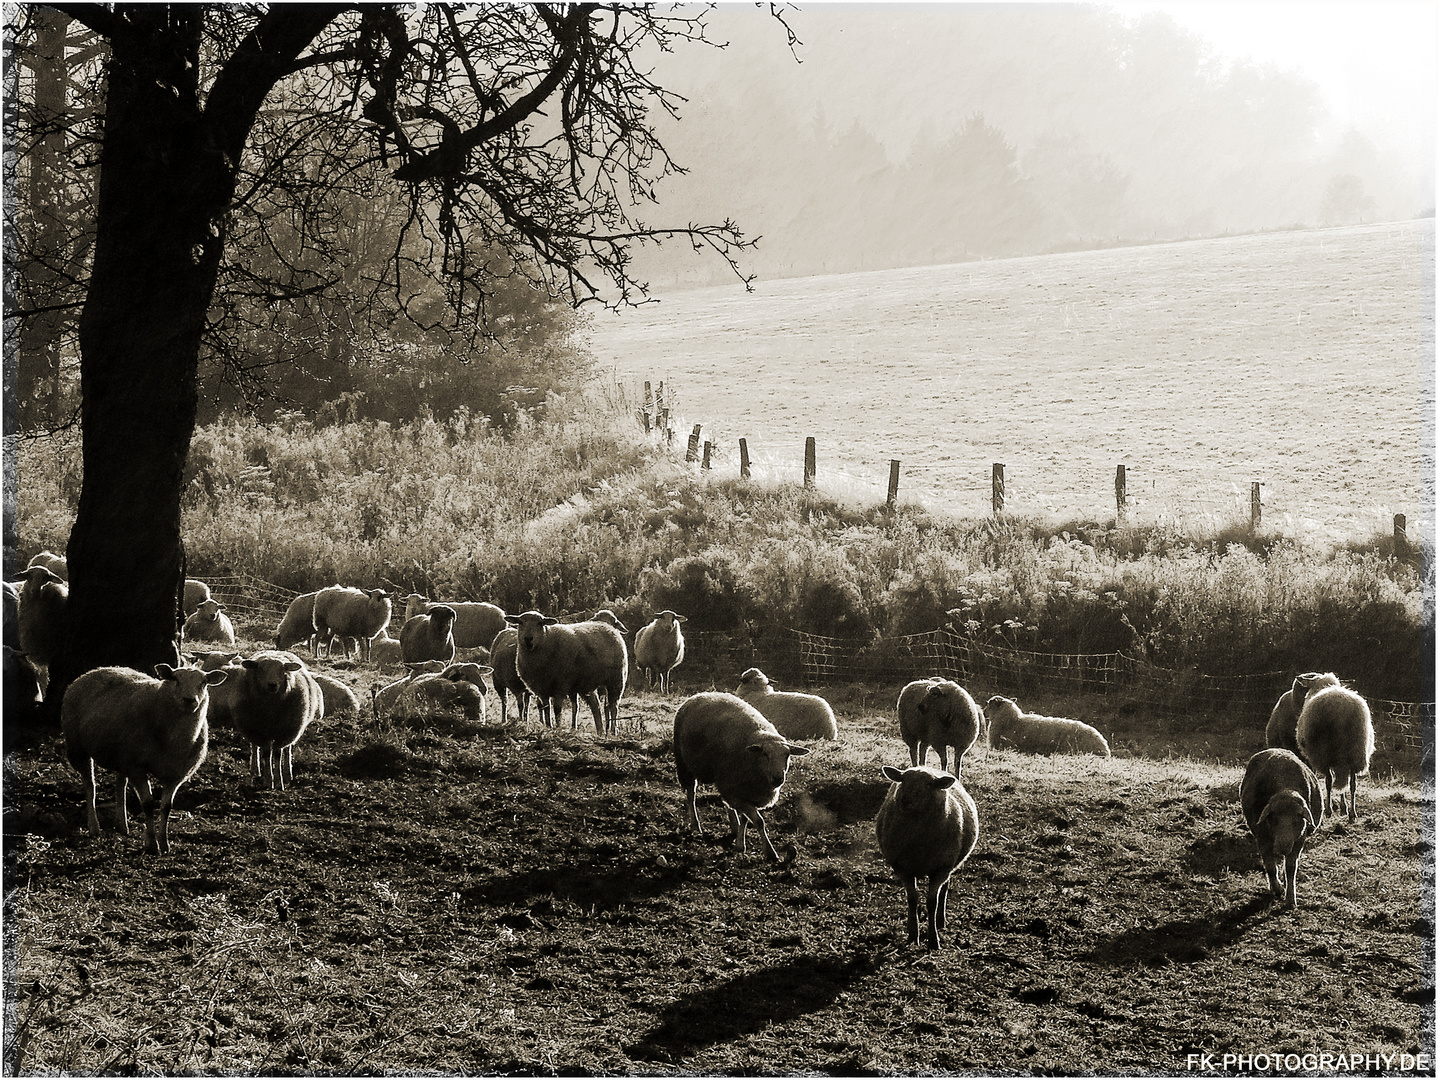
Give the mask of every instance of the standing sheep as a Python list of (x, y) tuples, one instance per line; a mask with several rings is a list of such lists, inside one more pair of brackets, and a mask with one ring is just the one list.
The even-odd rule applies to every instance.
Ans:
[(304, 642), (313, 656), (316, 651), (317, 645), (314, 621), (314, 608), (318, 591), (299, 595), (291, 601), (274, 636), (274, 649), (283, 651), (293, 645)]
[(527, 687), (518, 675), (517, 664), (518, 632), (515, 627), (506, 627), (493, 640), (490, 650), (490, 660), (493, 672), (492, 679), (501, 707), (501, 723), (507, 723), (507, 696), (512, 692), (516, 700), (519, 719), (523, 723), (527, 718), (530, 695)]
[(384, 589), (363, 590), (336, 585), (319, 591), (314, 600), (313, 624), (317, 648), (321, 643), (325, 646), (327, 654), (332, 654), (332, 637), (342, 638), (345, 655), (349, 656), (349, 643), (352, 639), (365, 660), (369, 660), (370, 640), (388, 625), (391, 615), (391, 602)]
[(814, 695), (794, 692), (781, 692), (774, 690), (765, 674), (759, 668), (750, 668), (743, 673), (736, 694), (759, 711), (786, 739), (837, 739), (837, 723), (832, 709), (825, 700)]
[(1293, 753), (1298, 754), (1297, 733), (1298, 719), (1307, 695), (1315, 690), (1340, 685), (1337, 676), (1331, 673), (1320, 673), (1312, 672), (1298, 675), (1295, 679), (1291, 690), (1287, 691), (1279, 698), (1272, 711), (1265, 730), (1265, 742), (1267, 747), (1285, 749)]
[(324, 698), (322, 689), (302, 663), (290, 653), (266, 650), (242, 661), (237, 685), (228, 695), (228, 708), (234, 727), (252, 743), (251, 771), (266, 787), (284, 789), (286, 781), (292, 781), (292, 749), (310, 723), (324, 716)]
[(703, 835), (697, 812), (697, 784), (714, 784), (727, 808), (733, 837), (741, 853), (747, 851), (747, 824), (757, 825), (770, 858), (777, 862), (780, 858), (770, 839), (762, 812), (776, 804), (791, 758), (809, 754), (809, 748), (789, 743), (759, 711), (736, 696), (708, 691), (688, 698), (677, 710), (674, 725), (674, 750), (678, 780), (686, 795), (689, 821), (695, 833)]
[[(1346, 801), (1348, 821), (1356, 821), (1356, 779), (1368, 775), (1369, 765), (1375, 746), (1375, 737), (1369, 708), (1361, 695), (1340, 686), (1326, 688), (1308, 694), (1298, 720), (1297, 739), (1300, 755), (1316, 773), (1326, 779), (1325, 807), (1333, 813), (1332, 795), (1335, 787), (1339, 788), (1340, 812)], [(1349, 790), (1348, 799), (1344, 798), (1342, 790), (1346, 783)]]
[(402, 661), (407, 664), (419, 663), (433, 659), (448, 663), (454, 659), (456, 647), (453, 631), (456, 610), (446, 605), (431, 605), (427, 612), (406, 619), (400, 631)]
[[(444, 601), (443, 603), (455, 611), (453, 631), (456, 649), (488, 647), (494, 638), (506, 625), (506, 613), (494, 604), (479, 602), (458, 602)], [(406, 597), (405, 622), (430, 610), (435, 604), (419, 593), (413, 593)]]
[[(1318, 778), (1310, 768), (1292, 752), (1281, 748), (1269, 748), (1250, 757), (1239, 791), (1243, 816), (1257, 842), (1273, 897), (1286, 895), (1287, 907), (1296, 908), (1296, 876), (1297, 866), (1306, 838), (1321, 826), (1324, 812)], [(1286, 889), (1280, 881), (1276, 865), (1281, 856), (1284, 860)]]
[(1019, 751), (1042, 754), (1063, 753), (1092, 753), (1106, 758), (1111, 756), (1110, 748), (1101, 733), (1088, 724), (1076, 720), (1023, 713), (1012, 699), (994, 695), (986, 703), (990, 745), (996, 748), (1009, 747)]
[(183, 613), (187, 617), (195, 613), (202, 603), (211, 599), (211, 591), (205, 582), (195, 579), (186, 578), (184, 582), (182, 602)]
[(218, 602), (212, 599), (205, 599), (185, 621), (183, 629), (184, 638), (188, 641), (213, 642), (232, 645), (236, 643), (232, 622), (222, 611)]
[(927, 877), (927, 948), (940, 950), (939, 931), (945, 928), (948, 887), (951, 876), (973, 851), (978, 837), (978, 817), (973, 800), (955, 776), (920, 764), (906, 770), (884, 765), (882, 775), (893, 782), (879, 810), (875, 825), (880, 850), (905, 887), (908, 903), (908, 944), (918, 944), (919, 936), (917, 878)]
[[(619, 701), (624, 691), (628, 672), (628, 652), (623, 637), (612, 624), (593, 621), (564, 625), (536, 610), (507, 618), (518, 630), (516, 665), (519, 676), (538, 700), (542, 715), (549, 709), (557, 726), (564, 697), (570, 700), (572, 729), (577, 728), (577, 702), (584, 695), (593, 713), (597, 731), (611, 734), (617, 731)], [(602, 718), (596, 691), (604, 690), (606, 697)]]
[(924, 766), (930, 746), (937, 750), (941, 769), (948, 771), (947, 748), (951, 746), (955, 749), (954, 775), (961, 777), (962, 758), (977, 739), (983, 724), (983, 715), (974, 699), (958, 683), (940, 678), (913, 681), (900, 692), (897, 704), (900, 736), (910, 749), (911, 765)]
[(686, 621), (686, 617), (667, 609), (655, 614), (653, 621), (639, 630), (635, 639), (635, 663), (645, 674), (647, 686), (651, 687), (657, 682), (661, 693), (670, 693), (672, 670), (684, 660), (685, 640), (679, 624)]
[(19, 596), (18, 625), (18, 646), (36, 669), (42, 691), (48, 688), (48, 666), (62, 646), (68, 602), (68, 586), (63, 579), (41, 565), (31, 565), (25, 572)]
[[(116, 771), (116, 822), (118, 831), (128, 836), (127, 787), (132, 785), (141, 798), (146, 820), (146, 852), (157, 855), (168, 851), (168, 821), (176, 791), (201, 765), (207, 754), (209, 688), (226, 680), (225, 672), (157, 664), (157, 679), (127, 667), (103, 667), (86, 672), (73, 681), (62, 698), (61, 719), (68, 759), (82, 776), (87, 824), (92, 835), (98, 835), (95, 767)], [(152, 774), (162, 786), (158, 817), (149, 778)]]

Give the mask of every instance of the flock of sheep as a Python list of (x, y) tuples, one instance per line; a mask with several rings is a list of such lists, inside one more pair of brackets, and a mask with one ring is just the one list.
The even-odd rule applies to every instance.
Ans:
[[(573, 729), (583, 697), (599, 733), (615, 733), (630, 668), (625, 625), (608, 609), (583, 622), (565, 623), (534, 610), (513, 616), (487, 603), (435, 603), (416, 593), (407, 597), (398, 639), (388, 636), (393, 604), (387, 592), (335, 586), (295, 598), (274, 634), (273, 646), (248, 657), (223, 651), (188, 654), (194, 665), (158, 665), (153, 676), (121, 666), (96, 669), (77, 677), (63, 696), (60, 713), (67, 757), (82, 777), (87, 828), (97, 835), (96, 766), (116, 772), (116, 828), (128, 835), (127, 789), (134, 787), (145, 811), (147, 853), (168, 851), (167, 823), (176, 791), (205, 761), (210, 724), (231, 726), (250, 742), (252, 774), (265, 786), (283, 789), (292, 778), (292, 748), (315, 720), (362, 708), (354, 693), (338, 679), (313, 670), (288, 648), (304, 643), (314, 659), (341, 650), (380, 665), (407, 665), (407, 675), (372, 692), (375, 715), (417, 706), (453, 708), (482, 723), (489, 675), (507, 723), (509, 694), (523, 722), (533, 697), (545, 726), (558, 725), (567, 699)], [(978, 843), (978, 812), (962, 781), (963, 758), (978, 743), (1025, 752), (1112, 755), (1103, 734), (1081, 721), (1026, 713), (1010, 697), (990, 696), (984, 708), (956, 681), (936, 677), (909, 682), (896, 701), (899, 734), (909, 751), (909, 768), (881, 767), (891, 785), (875, 819), (879, 849), (907, 891), (909, 944), (919, 943), (919, 879), (926, 879), (927, 947), (940, 949), (949, 880)], [(1305, 673), (1275, 705), (1265, 733), (1268, 747), (1249, 760), (1239, 792), (1243, 814), (1258, 844), (1272, 893), (1296, 908), (1296, 870), (1305, 841), (1320, 826), (1336, 785), (1350, 821), (1356, 818), (1356, 777), (1366, 775), (1375, 744), (1366, 702), (1331, 674)], [(698, 784), (713, 785), (727, 809), (734, 843), (746, 852), (748, 826), (756, 826), (769, 857), (779, 861), (762, 813), (776, 804), (791, 760), (811, 752), (799, 742), (838, 738), (833, 708), (817, 695), (777, 691), (758, 667), (744, 671), (735, 693), (702, 692), (685, 699), (674, 714), (673, 752), (691, 829), (702, 834), (697, 808)], [(63, 560), (44, 552), (29, 565), (18, 591), (6, 582), (6, 637), (22, 649), (5, 648), (6, 707), (33, 707), (43, 691), (67, 596)], [(684, 616), (666, 609), (636, 633), (633, 661), (650, 686), (669, 693), (673, 670), (685, 659)], [(185, 581), (183, 643), (235, 644), (234, 627), (201, 581)], [(937, 753), (939, 768), (926, 765), (930, 748)]]

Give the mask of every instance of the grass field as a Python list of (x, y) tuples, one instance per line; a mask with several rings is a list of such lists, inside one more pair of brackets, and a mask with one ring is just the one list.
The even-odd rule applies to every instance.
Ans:
[[(873, 819), (886, 786), (878, 768), (907, 761), (891, 712), (898, 687), (828, 687), (842, 735), (794, 764), (769, 828), (790, 866), (732, 851), (714, 793), (701, 788), (702, 840), (686, 832), (668, 735), (684, 678), (674, 698), (633, 692), (617, 737), (511, 723), (475, 725), (449, 718), (321, 720), (298, 747), (291, 791), (256, 790), (233, 732), (215, 731), (209, 760), (178, 798), (168, 857), (142, 857), (139, 838), (82, 832), (78, 782), (54, 736), (6, 737), (5, 923), (12, 1033), (6, 1044), (6, 1071), (32, 1073), (836, 1073), (1014, 1072), (1185, 1073), (1188, 1053), (1432, 1053), (1433, 789), (1388, 771), (1360, 785), (1358, 822), (1326, 821), (1303, 856), (1296, 913), (1272, 904), (1236, 799), (1245, 744), (1213, 751), (1210, 732), (1113, 730), (1114, 759), (973, 752), (963, 770), (981, 818), (978, 849), (953, 882), (944, 951), (932, 954), (904, 945), (904, 897), (876, 851)], [(342, 661), (324, 666), (367, 698), (380, 673)]]
[(1415, 535), (1431, 537), (1431, 449), (1433, 305), (1433, 222), (1427, 221), (1259, 235), (835, 276), (760, 282), (754, 295), (726, 286), (665, 295), (655, 305), (594, 320), (590, 341), (597, 357), (629, 383), (664, 380), (680, 394), (681, 437), (700, 422), (724, 455), (719, 468), (737, 472), (737, 438), (745, 437), (758, 466), (796, 480), (802, 469), (804, 438), (817, 438), (820, 476), (845, 475), (882, 493), (890, 458), (903, 461), (903, 490), (931, 508), (983, 514), (989, 507), (991, 462), (1006, 463), (1008, 508), (1017, 513), (1112, 514), (1115, 467), (1127, 464), (1129, 496), (1140, 521), (1166, 517), (1190, 529), (1247, 518), (1250, 482), (1262, 482), (1266, 521), (1288, 533), (1367, 534), (1405, 512)]

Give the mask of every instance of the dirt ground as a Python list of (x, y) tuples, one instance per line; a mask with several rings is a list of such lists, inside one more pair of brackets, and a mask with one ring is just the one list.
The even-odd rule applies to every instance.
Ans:
[[(873, 819), (886, 788), (879, 766), (906, 763), (886, 689), (831, 688), (842, 736), (795, 761), (769, 828), (788, 865), (733, 851), (718, 797), (701, 788), (702, 839), (687, 832), (670, 749), (675, 695), (634, 694), (617, 737), (511, 723), (480, 725), (438, 716), (403, 721), (345, 717), (322, 720), (297, 747), (292, 790), (257, 790), (234, 732), (216, 730), (208, 762), (178, 797), (169, 856), (144, 857), (140, 838), (83, 833), (77, 774), (64, 762), (59, 736), (7, 732), (4, 820), (6, 1071), (29, 1073), (479, 1073), (560, 1074), (1188, 1073), (1189, 1054), (1430, 1054), (1433, 1049), (1433, 790), (1391, 775), (1361, 785), (1358, 822), (1326, 821), (1303, 857), (1296, 913), (1269, 902), (1259, 859), (1237, 806), (1238, 766), (1183, 757), (1041, 758), (978, 750), (965, 762), (964, 781), (980, 811), (980, 843), (953, 881), (942, 951), (906, 946), (903, 893), (876, 850)], [(337, 668), (366, 695), (373, 673)]]

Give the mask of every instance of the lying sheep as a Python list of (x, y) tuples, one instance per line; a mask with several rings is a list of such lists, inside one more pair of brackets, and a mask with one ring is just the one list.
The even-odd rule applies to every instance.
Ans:
[(392, 712), (404, 712), (419, 704), (440, 705), (460, 709), (471, 722), (484, 723), (486, 687), (483, 676), (492, 673), (488, 667), (471, 663), (441, 665), (435, 660), (411, 666), (409, 675), (376, 691), (373, 700), (376, 716)]
[[(1240, 801), (1244, 818), (1255, 838), (1267, 873), (1271, 892), (1274, 897), (1286, 895), (1287, 907), (1297, 908), (1296, 879), (1297, 866), (1305, 841), (1322, 823), (1324, 812), (1318, 778), (1310, 768), (1292, 752), (1281, 748), (1269, 748), (1251, 757), (1240, 785)], [(1277, 870), (1279, 857), (1284, 859), (1283, 885)]]
[(697, 812), (697, 784), (714, 784), (728, 810), (733, 838), (741, 853), (747, 851), (747, 824), (757, 825), (770, 858), (779, 862), (761, 811), (775, 805), (792, 757), (807, 755), (810, 749), (788, 742), (760, 712), (742, 699), (725, 693), (707, 692), (692, 696), (680, 705), (675, 715), (673, 743), (678, 780), (687, 797), (689, 821), (695, 833), (703, 835)]
[(182, 602), (183, 613), (187, 617), (193, 614), (202, 603), (211, 599), (211, 591), (205, 582), (196, 579), (186, 578), (184, 584)]
[(68, 586), (64, 580), (42, 565), (32, 565), (25, 572), (19, 596), (18, 627), (18, 642), (20, 649), (36, 669), (42, 691), (48, 687), (48, 667), (62, 646), (68, 603)]
[[(516, 671), (538, 701), (542, 716), (552, 715), (554, 724), (558, 725), (564, 697), (570, 700), (572, 729), (577, 728), (577, 699), (584, 695), (594, 716), (596, 731), (612, 734), (617, 731), (618, 706), (626, 685), (628, 670), (628, 649), (618, 629), (604, 621), (589, 621), (566, 626), (536, 610), (506, 618), (518, 629)], [(602, 718), (596, 694), (603, 689), (606, 698)]]
[(360, 707), (358, 698), (350, 687), (332, 676), (319, 672), (310, 671), (310, 675), (320, 689), (323, 700), (323, 717), (334, 717), (346, 714), (358, 715)]
[(751, 668), (743, 672), (736, 694), (754, 707), (772, 723), (779, 733), (788, 739), (837, 739), (837, 723), (832, 709), (824, 699), (810, 694), (775, 691), (761, 669)]
[(1297, 726), (1300, 713), (1307, 695), (1315, 690), (1340, 685), (1337, 676), (1331, 673), (1320, 673), (1312, 672), (1298, 675), (1295, 679), (1291, 690), (1287, 691), (1279, 698), (1272, 711), (1265, 730), (1265, 742), (1267, 747), (1285, 749), (1293, 753), (1298, 754)]
[(490, 659), (494, 688), (501, 705), (501, 723), (507, 723), (507, 697), (511, 692), (516, 700), (519, 719), (523, 723), (527, 718), (530, 695), (528, 689), (518, 674), (517, 663), (518, 631), (513, 627), (507, 627), (494, 638), (490, 648)]
[[(1297, 739), (1300, 755), (1316, 773), (1326, 779), (1325, 807), (1333, 813), (1332, 795), (1335, 787), (1339, 789), (1340, 813), (1346, 801), (1348, 821), (1356, 821), (1356, 779), (1368, 775), (1369, 765), (1375, 746), (1375, 737), (1369, 708), (1361, 695), (1340, 686), (1324, 688), (1308, 694), (1298, 720)], [(1346, 783), (1349, 789), (1348, 798), (1344, 798), (1342, 790)]]
[[(455, 611), (453, 634), (457, 649), (488, 647), (496, 635), (506, 627), (506, 613), (496, 605), (482, 602), (462, 602), (442, 601)], [(406, 597), (405, 622), (426, 612), (436, 604), (417, 592)]]
[(184, 623), (183, 632), (184, 639), (188, 641), (213, 642), (234, 645), (235, 635), (231, 621), (222, 611), (218, 602), (212, 599), (206, 599), (200, 604), (194, 613), (189, 616)]
[(387, 630), (382, 630), (370, 640), (370, 659), (377, 667), (397, 667), (403, 665), (403, 649), (401, 643), (388, 635)]
[(243, 658), (242, 654), (224, 651), (188, 652), (186, 656), (190, 663), (204, 671), (218, 670), (232, 664), (236, 663)]
[(234, 688), (228, 695), (227, 709), (234, 727), (252, 743), (251, 771), (266, 787), (284, 789), (287, 781), (292, 781), (292, 748), (310, 724), (324, 716), (324, 698), (322, 689), (303, 663), (291, 654), (276, 650), (264, 650), (240, 662), (241, 673)]
[[(62, 700), (61, 719), (68, 759), (81, 775), (84, 787), (83, 807), (91, 835), (98, 835), (95, 767), (116, 771), (116, 830), (128, 836), (127, 787), (132, 785), (140, 796), (146, 820), (146, 852), (157, 855), (168, 851), (168, 821), (176, 791), (199, 767), (207, 754), (209, 688), (225, 681), (226, 673), (160, 664), (155, 669), (158, 679), (126, 667), (103, 667), (81, 674), (67, 689)], [(158, 813), (148, 778), (153, 774), (161, 786)]]
[(990, 745), (995, 748), (1008, 747), (1024, 752), (1044, 754), (1061, 753), (1090, 753), (1105, 757), (1111, 757), (1110, 748), (1101, 733), (1088, 724), (1076, 720), (1023, 713), (1012, 699), (994, 695), (986, 704)]
[(18, 726), (39, 724), (43, 718), (42, 707), (43, 699), (36, 671), (24, 654), (8, 645), (3, 645), (3, 676), (0, 681), (3, 686), (3, 724), (7, 730)]
[(910, 682), (900, 693), (897, 704), (900, 734), (910, 751), (911, 765), (924, 766), (930, 746), (937, 750), (941, 769), (948, 771), (947, 749), (951, 746), (955, 749), (954, 775), (961, 777), (962, 758), (977, 739), (983, 725), (983, 715), (974, 699), (957, 683), (939, 677)]
[(384, 589), (363, 590), (336, 585), (318, 591), (314, 601), (313, 626), (316, 637), (316, 656), (318, 645), (324, 645), (327, 654), (332, 655), (332, 638), (342, 639), (345, 656), (349, 655), (349, 643), (353, 640), (357, 652), (368, 662), (371, 639), (388, 625), (391, 615), (391, 602)]
[(61, 580), (68, 582), (68, 567), (66, 558), (55, 554), (47, 550), (39, 553), (30, 559), (26, 569), (37, 566), (44, 567)]
[(274, 637), (274, 649), (279, 650), (288, 649), (290, 646), (304, 642), (313, 656), (317, 648), (314, 620), (314, 608), (318, 591), (302, 594), (291, 601)]
[(684, 660), (685, 642), (679, 623), (687, 621), (686, 617), (667, 609), (655, 614), (653, 621), (639, 630), (635, 638), (635, 663), (645, 674), (647, 686), (652, 687), (657, 681), (661, 694), (670, 692), (672, 670)]
[(908, 901), (908, 944), (918, 944), (919, 936), (917, 879), (927, 877), (927, 948), (940, 950), (939, 931), (945, 928), (948, 888), (951, 875), (971, 854), (978, 839), (978, 817), (973, 800), (955, 776), (922, 764), (903, 771), (890, 765), (882, 768), (883, 776), (893, 782), (877, 814), (876, 831), (880, 850), (905, 887)]
[(456, 614), (454, 609), (446, 605), (431, 605), (426, 613), (407, 618), (400, 631), (402, 661), (408, 665), (434, 659), (447, 663), (453, 660), (456, 650), (456, 643), (452, 632)]

